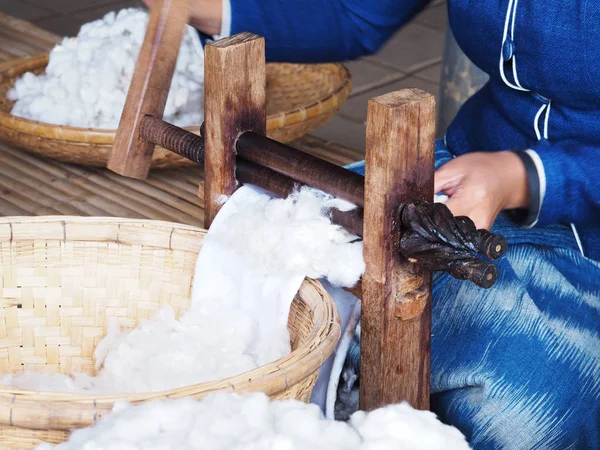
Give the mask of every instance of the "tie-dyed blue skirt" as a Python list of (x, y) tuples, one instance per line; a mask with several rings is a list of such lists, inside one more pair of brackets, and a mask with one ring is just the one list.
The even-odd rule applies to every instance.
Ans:
[[(582, 256), (571, 229), (565, 226), (525, 229), (514, 226), (502, 215), (493, 227), (494, 232), (504, 235), (509, 240), (509, 250), (498, 263), (499, 281), (489, 290), (482, 289), (469, 282), (457, 280), (444, 273), (434, 273), (431, 357), (431, 407), (441, 420), (460, 429), (474, 449), (516, 449), (520, 450), (547, 449), (600, 449), (600, 263)], [(453, 158), (441, 140), (436, 142), (436, 168)], [(347, 166), (352, 170), (364, 174), (364, 161)]]

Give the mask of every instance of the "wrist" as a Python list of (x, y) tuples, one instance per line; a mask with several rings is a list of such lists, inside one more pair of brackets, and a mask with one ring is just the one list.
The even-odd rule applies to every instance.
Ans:
[(501, 176), (504, 180), (504, 183), (507, 187), (503, 209), (509, 210), (522, 209), (527, 209), (530, 205), (531, 195), (528, 177), (528, 173), (527, 168), (523, 159), (520, 155), (513, 151), (504, 151), (497, 154), (499, 159), (498, 166), (501, 171)]
[(196, 0), (193, 2), (191, 15), (189, 23), (191, 25), (207, 35), (214, 36), (219, 35), (221, 31), (222, 21), (223, 0)]

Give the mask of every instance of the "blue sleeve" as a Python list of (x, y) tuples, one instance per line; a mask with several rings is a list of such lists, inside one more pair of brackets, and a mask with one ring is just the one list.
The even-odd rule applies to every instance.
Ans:
[(377, 52), (396, 31), (423, 9), (430, 0), (231, 0), (231, 34), (243, 32), (251, 32), (265, 37), (267, 61), (274, 62), (311, 63), (348, 61)]
[(537, 224), (544, 225), (560, 223), (564, 224), (571, 223), (578, 225), (595, 226), (600, 224), (600, 158), (600, 147), (588, 146), (580, 144), (548, 144), (543, 141), (532, 149), (537, 156), (538, 172), (540, 180), (541, 202)]

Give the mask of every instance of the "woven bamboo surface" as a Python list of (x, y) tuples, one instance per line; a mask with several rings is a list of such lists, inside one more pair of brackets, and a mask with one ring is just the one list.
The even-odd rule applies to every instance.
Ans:
[[(0, 142), (0, 216), (33, 216), (58, 214), (90, 216), (105, 216), (172, 221), (197, 226), (203, 226), (203, 201), (197, 194), (202, 194), (202, 171), (197, 167), (153, 171), (147, 180), (142, 181), (121, 177), (106, 169), (77, 166), (43, 158), (23, 151), (9, 144)], [(12, 64), (9, 59), (36, 54), (52, 47), (60, 38), (29, 23), (0, 13), (0, 69)], [(346, 164), (365, 158), (361, 152), (353, 150), (308, 135), (289, 144), (294, 147), (337, 164)]]
[[(0, 373), (27, 371), (57, 373), (85, 372), (95, 374), (93, 355), (95, 347), (107, 331), (109, 320), (115, 320), (123, 327), (132, 329), (142, 320), (152, 317), (162, 306), (170, 305), (178, 317), (188, 308), (197, 257), (206, 230), (170, 222), (60, 216), (54, 217), (0, 219)], [(333, 351), (340, 336), (340, 319), (332, 299), (319, 282), (306, 278), (293, 303), (288, 321), (293, 351), (280, 360), (234, 377), (153, 393), (108, 395), (38, 392), (0, 386), (0, 448), (32, 448), (41, 441), (60, 442), (67, 438), (70, 430), (91, 425), (110, 411), (117, 400), (135, 403), (154, 399), (187, 397), (199, 399), (218, 389), (240, 393), (261, 391), (275, 399), (291, 398), (308, 401), (322, 363)]]
[[(7, 48), (6, 54), (12, 57), (0, 65), (0, 131), (3, 140), (24, 149), (62, 162), (101, 167), (105, 167), (111, 153), (116, 130), (107, 130), (61, 126), (29, 120), (11, 115), (12, 102), (6, 98), (6, 94), (19, 76), (26, 72), (42, 73), (48, 62), (48, 48), (53, 45), (53, 41), (42, 40), (34, 30), (33, 34), (35, 39), (28, 49), (27, 33), (33, 25), (23, 21), (17, 22), (13, 17), (5, 24), (2, 19), (8, 16), (0, 15), (0, 24), (9, 36), (16, 23), (19, 29), (14, 38), (10, 37), (0, 37), (0, 44)], [(278, 64), (267, 64), (266, 82), (267, 110), (267, 136), (282, 142), (290, 142), (303, 136), (326, 122), (335, 115), (350, 93), (352, 83), (349, 71), (341, 64)], [(194, 163), (157, 145), (154, 152), (152, 168), (174, 168), (190, 166)], [(199, 123), (188, 130), (199, 134)], [(23, 55), (29, 50), (34, 52)]]

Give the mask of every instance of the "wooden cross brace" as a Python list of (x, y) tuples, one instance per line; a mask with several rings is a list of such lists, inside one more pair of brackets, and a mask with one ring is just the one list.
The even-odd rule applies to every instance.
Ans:
[(362, 300), (360, 391), (360, 409), (369, 410), (405, 400), (418, 409), (429, 409), (431, 314), (431, 270), (446, 270), (457, 278), (469, 280), (484, 288), (491, 287), (498, 274), (493, 264), (476, 258), (472, 253), (482, 253), (489, 259), (496, 259), (506, 251), (507, 242), (501, 237), (476, 228), (468, 218), (452, 216), (445, 206), (433, 203), (435, 104), (433, 95), (417, 89), (406, 89), (369, 100), (366, 142), (366, 172), (364, 177), (266, 137), (266, 71), (264, 38), (248, 33), (243, 33), (211, 43), (205, 47), (205, 120), (199, 136), (164, 122), (162, 116), (189, 7), (189, 0), (157, 0), (151, 11), (150, 23), (137, 65), (117, 134), (109, 168), (122, 175), (138, 178), (147, 177), (154, 148), (157, 144), (204, 165), (205, 228), (209, 228), (221, 205), (221, 195), (231, 195), (243, 182), (259, 185), (284, 198), (299, 184), (312, 186), (356, 204), (358, 209), (348, 212), (332, 211), (333, 220), (363, 237), (366, 271), (354, 291)]

